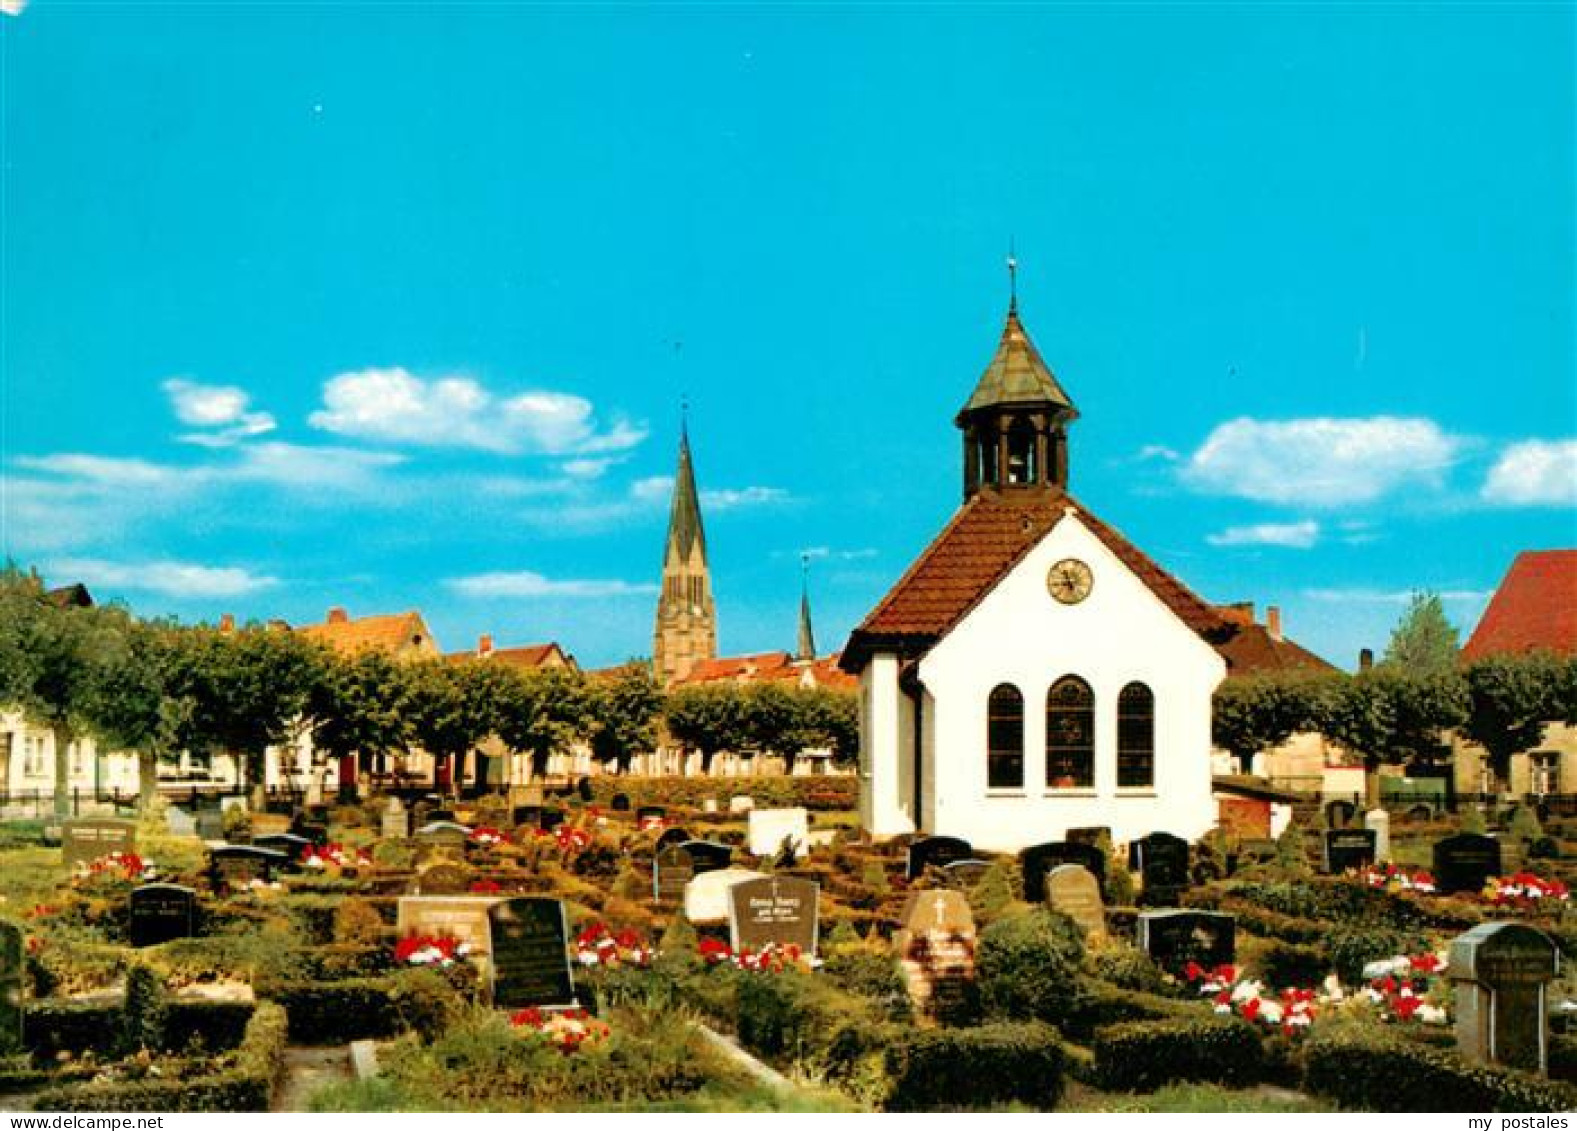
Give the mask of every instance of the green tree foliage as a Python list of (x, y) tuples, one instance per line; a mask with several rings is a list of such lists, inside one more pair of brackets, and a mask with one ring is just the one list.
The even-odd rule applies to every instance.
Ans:
[(1533, 748), (1541, 741), (1546, 723), (1577, 720), (1577, 675), (1573, 674), (1574, 661), (1544, 651), (1525, 654), (1489, 656), (1474, 663), (1464, 672), (1471, 709), (1462, 733), (1486, 749), (1489, 765), (1501, 789), (1506, 789), (1512, 756)]
[(611, 765), (620, 773), (628, 773), (633, 757), (653, 752), (658, 745), (658, 722), (662, 712), (664, 696), (647, 663), (633, 662), (623, 666), (608, 678), (588, 681), (587, 690), (589, 740), (593, 756), (600, 762)]
[(491, 734), (501, 730), (505, 707), (521, 699), (518, 686), (522, 680), (517, 670), (491, 661), (468, 660), (457, 664), (433, 657), (408, 664), (404, 674), (406, 692), (403, 708), (411, 742), (436, 759), (448, 760), (453, 767), (463, 767), (465, 757)]
[(1316, 708), (1318, 726), (1322, 733), (1361, 756), (1366, 774), (1366, 801), (1370, 806), (1379, 805), (1378, 769), (1381, 765), (1433, 757), (1441, 745), (1443, 732), (1465, 722), (1468, 703), (1465, 686), (1455, 670), (1415, 673), (1396, 667), (1381, 666), (1354, 676), (1328, 680)]
[(533, 776), (545, 776), (551, 755), (565, 751), (589, 735), (591, 715), (586, 680), (581, 673), (564, 668), (539, 668), (520, 674), (518, 679), (499, 685), (503, 696), (499, 705), (497, 735), (511, 751), (530, 756)]
[(1253, 755), (1281, 744), (1300, 731), (1313, 729), (1318, 704), (1324, 685), (1322, 678), (1305, 674), (1279, 674), (1231, 677), (1219, 686), (1213, 699), (1212, 730), (1214, 744), (1236, 757), (1243, 771), (1247, 772)]
[(1393, 631), (1382, 661), (1383, 666), (1396, 667), (1415, 674), (1451, 672), (1456, 667), (1459, 650), (1459, 631), (1446, 617), (1440, 595), (1427, 590), (1412, 593), (1408, 606)]
[(408, 668), (386, 652), (367, 648), (350, 657), (330, 656), (325, 663), (321, 677), (310, 690), (307, 704), (315, 755), (327, 759), (358, 757), (362, 769), (371, 769), (371, 758), (404, 752), (410, 744), (412, 728), (408, 711), (411, 696)]
[(685, 748), (701, 754), (703, 773), (710, 773), (715, 754), (727, 750), (740, 750), (748, 748), (743, 700), (736, 685), (713, 683), (679, 687), (668, 694), (664, 712), (664, 722), (671, 738)]
[(112, 607), (104, 611), (124, 642), (105, 662), (89, 712), (97, 738), (112, 748), (135, 752), (138, 758), (139, 808), (146, 814), (157, 795), (157, 768), (160, 761), (172, 758), (180, 750), (195, 706), (186, 680), (188, 634), (172, 621), (138, 621), (123, 609)]

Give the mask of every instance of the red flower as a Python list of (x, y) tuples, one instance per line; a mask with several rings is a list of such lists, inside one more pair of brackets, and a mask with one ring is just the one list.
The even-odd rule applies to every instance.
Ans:
[(1191, 982), (1201, 979), (1204, 975), (1205, 971), (1197, 962), (1191, 961), (1187, 963), (1184, 971), (1186, 979)]
[(1244, 1019), (1252, 1021), (1257, 1017), (1260, 1009), (1260, 999), (1256, 998), (1251, 998), (1241, 1005), (1241, 1014)]
[(480, 879), (472, 882), (470, 886), (470, 892), (478, 894), (493, 894), (497, 893), (502, 889), (498, 882), (487, 879)]

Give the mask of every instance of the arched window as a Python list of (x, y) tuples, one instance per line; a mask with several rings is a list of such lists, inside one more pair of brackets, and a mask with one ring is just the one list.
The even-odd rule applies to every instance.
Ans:
[(1022, 694), (1013, 685), (1001, 684), (991, 692), (988, 703), (988, 789), (1022, 788), (1024, 784), (1024, 756), (1023, 751), (1024, 711)]
[(1027, 422), (1019, 421), (1012, 426), (1007, 435), (1007, 484), (1024, 485), (1035, 483), (1039, 477), (1036, 459), (1036, 438), (1034, 430)]
[(1050, 687), (1047, 697), (1046, 718), (1046, 783), (1049, 788), (1089, 788), (1094, 786), (1094, 696), (1089, 684), (1075, 676), (1065, 676)]
[(1118, 697), (1118, 757), (1117, 783), (1119, 787), (1146, 787), (1154, 785), (1154, 694), (1144, 683), (1133, 682), (1123, 688)]
[(995, 485), (999, 482), (998, 469), (998, 447), (994, 436), (981, 438), (978, 442), (979, 446), (980, 474), (981, 482), (990, 485)]

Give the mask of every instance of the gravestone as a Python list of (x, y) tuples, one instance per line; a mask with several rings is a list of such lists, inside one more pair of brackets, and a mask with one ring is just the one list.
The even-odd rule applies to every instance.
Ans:
[(1328, 803), (1325, 808), (1326, 824), (1329, 829), (1341, 829), (1350, 827), (1353, 823), (1357, 810), (1353, 803), (1346, 801), (1339, 800)]
[(24, 936), (22, 929), (16, 924), (0, 921), (0, 1054), (19, 1052), (23, 1049)]
[(702, 840), (688, 840), (681, 845), (691, 857), (695, 875), (699, 876), (708, 872), (724, 869), (732, 864), (732, 850), (730, 846)]
[(653, 883), (654, 899), (661, 904), (676, 904), (682, 901), (686, 887), (695, 875), (694, 860), (682, 845), (671, 845), (657, 852), (653, 862)]
[(255, 813), (248, 818), (255, 844), (258, 836), (286, 833), (290, 831), (291, 821), (288, 816), (276, 813)]
[(313, 841), (300, 835), (289, 833), (279, 833), (253, 837), (252, 844), (256, 847), (275, 850), (285, 855), (288, 860), (287, 869), (293, 872), (301, 870), (301, 864), (305, 851), (314, 846)]
[(474, 878), (470, 869), (451, 861), (438, 861), (418, 871), (414, 879), (415, 895), (457, 895), (467, 893)]
[(782, 809), (753, 809), (748, 814), (748, 849), (754, 855), (760, 857), (778, 855), (786, 840), (790, 843), (792, 854), (797, 857), (804, 854), (807, 848), (808, 826), (808, 814), (805, 808), (786, 808)]
[(1106, 871), (1105, 854), (1093, 845), (1069, 841), (1060, 841), (1031, 846), (1021, 851), (1020, 858), (1025, 901), (1040, 904), (1045, 898), (1045, 877), (1053, 868), (1067, 864), (1079, 865), (1093, 873), (1099, 882), (1104, 883)]
[(685, 916), (691, 923), (723, 923), (729, 918), (729, 891), (734, 885), (744, 882), (764, 878), (763, 874), (749, 869), (730, 867), (696, 875), (685, 888), (683, 896)]
[(1106, 826), (1068, 828), (1064, 839), (1071, 843), (1098, 847), (1104, 838), (1108, 844), (1112, 842), (1111, 829)]
[(433, 806), (428, 809), (421, 823), (426, 824), (437, 822), (446, 822), (455, 823), (457, 819), (454, 810), (445, 806)]
[(1165, 971), (1180, 976), (1190, 961), (1207, 968), (1235, 962), (1235, 919), (1231, 915), (1213, 912), (1186, 910), (1142, 911), (1138, 918), (1138, 945)]
[(659, 824), (666, 819), (666, 810), (659, 806), (642, 806), (636, 810), (636, 818), (638, 827), (645, 828), (653, 824)]
[(1376, 808), (1365, 813), (1365, 826), (1375, 834), (1374, 857), (1377, 862), (1387, 862), (1391, 859), (1390, 842), (1390, 813), (1382, 808)]
[(506, 1009), (577, 1004), (567, 948), (567, 926), (563, 902), (549, 897), (518, 897), (494, 904), (489, 911), (492, 948), (493, 1004)]
[(745, 795), (734, 795), (729, 802), (729, 813), (736, 814), (749, 812), (754, 809), (754, 802), (753, 797)]
[(417, 830), (415, 838), (419, 843), (453, 848), (465, 846), (468, 842), (471, 828), (451, 821), (431, 821)]
[(129, 936), (132, 947), (144, 947), (193, 936), (195, 932), (197, 892), (192, 888), (173, 884), (156, 883), (139, 886), (131, 892), (129, 900)]
[(814, 957), (817, 948), (819, 917), (819, 884), (788, 876), (771, 876), (735, 884), (728, 889), (731, 944), (735, 951), (746, 949), (757, 952), (767, 945), (794, 946), (806, 957)]
[(689, 832), (679, 827), (672, 827), (664, 830), (657, 840), (654, 851), (659, 853), (671, 845), (682, 844), (694, 839)]
[(136, 844), (136, 823), (129, 820), (93, 817), (67, 820), (62, 823), (62, 860), (68, 866), (90, 863), (112, 853), (134, 853)]
[(1077, 864), (1062, 864), (1054, 868), (1046, 875), (1044, 885), (1046, 902), (1053, 909), (1069, 916), (1083, 931), (1086, 943), (1104, 942), (1108, 937), (1100, 881), (1091, 871)]
[(905, 984), (918, 1010), (941, 1019), (956, 1018), (968, 1012), (974, 969), (976, 930), (967, 899), (957, 891), (942, 889), (911, 893), (902, 913), (902, 927), (895, 939)]
[(1356, 870), (1371, 866), (1376, 860), (1376, 834), (1373, 830), (1354, 828), (1334, 828), (1325, 830), (1323, 835), (1324, 869), (1327, 874), (1339, 875), (1351, 869)]
[(584, 803), (591, 803), (594, 799), (594, 795), (592, 787), (591, 780), (588, 776), (582, 776), (577, 783), (577, 794), (580, 800)]
[(438, 937), (452, 937), (471, 945), (472, 955), (484, 969), (489, 969), (492, 946), (488, 910), (500, 900), (494, 896), (472, 895), (455, 895), (439, 896), (422, 895), (399, 897), (397, 904), (397, 933), (402, 938), (414, 935)]
[(539, 820), (539, 826), (542, 830), (550, 832), (565, 822), (566, 816), (563, 811), (555, 808), (543, 808), (540, 813)]
[(404, 839), (410, 835), (410, 815), (398, 797), (391, 796), (381, 812), (380, 831), (382, 839), (396, 840)]
[(1560, 956), (1556, 943), (1541, 931), (1520, 923), (1495, 922), (1482, 924), (1451, 941), (1448, 973), (1455, 989), (1457, 1049), (1469, 1061), (1504, 1065), (1543, 1075), (1548, 1071), (1549, 1009), (1547, 983), (1559, 974)]
[(194, 837), (198, 835), (197, 821), (191, 814), (184, 810), (173, 806), (166, 809), (165, 815), (167, 830), (172, 837)]
[(1488, 879), (1501, 874), (1501, 845), (1492, 838), (1480, 834), (1460, 833), (1436, 842), (1432, 849), (1434, 878), (1438, 894), (1481, 891)]
[(195, 827), (197, 836), (204, 841), (224, 841), (225, 835), (223, 810), (216, 808), (205, 808), (198, 809), (195, 815)]
[(542, 827), (542, 818), (543, 806), (535, 804), (515, 806), (511, 814), (512, 825), (518, 828), (538, 829)]
[(919, 877), (928, 866), (941, 868), (950, 863), (974, 858), (973, 848), (966, 840), (948, 836), (931, 836), (918, 838), (909, 845), (906, 868), (906, 875), (909, 881)]
[(948, 879), (948, 886), (962, 889), (974, 886), (990, 868), (990, 863), (981, 860), (972, 859), (952, 862), (941, 868)]
[(249, 845), (219, 845), (208, 852), (209, 865), (208, 872), (211, 886), (216, 890), (242, 888), (253, 880), (272, 881), (291, 861), (281, 852)]
[(704, 813), (711, 814), (716, 814), (719, 810), (719, 806), (717, 800), (713, 798), (705, 798), (702, 803), (702, 809)]
[(1143, 902), (1152, 905), (1174, 903), (1190, 885), (1189, 866), (1189, 844), (1181, 838), (1165, 832), (1156, 832), (1131, 843), (1129, 847), (1131, 868), (1140, 874)]
[(631, 808), (631, 801), (628, 795), (623, 793), (618, 793), (613, 796), (610, 803), (611, 811), (618, 812), (628, 812)]

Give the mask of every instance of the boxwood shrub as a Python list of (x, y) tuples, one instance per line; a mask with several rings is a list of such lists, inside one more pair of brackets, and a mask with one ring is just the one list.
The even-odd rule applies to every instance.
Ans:
[(710, 798), (722, 801), (731, 793), (751, 795), (758, 807), (800, 807), (820, 811), (855, 809), (858, 802), (858, 780), (854, 775), (797, 777), (768, 776), (739, 779), (722, 779), (707, 777), (669, 777), (631, 778), (604, 775), (591, 779), (594, 803), (606, 808), (614, 795), (624, 793), (631, 798), (632, 806), (651, 805), (700, 808), (703, 800)]
[(1073, 1013), (1084, 990), (1080, 973), (1084, 946), (1079, 929), (1067, 917), (1041, 908), (994, 922), (980, 933), (976, 951), (976, 977), (981, 1006), (987, 1017), (1003, 1020), (1037, 1020), (1060, 1025)]
[(1305, 1090), (1330, 1099), (1343, 1107), (1385, 1112), (1458, 1112), (1465, 1111), (1564, 1112), (1577, 1109), (1577, 1089), (1566, 1083), (1545, 1080), (1506, 1068), (1469, 1064), (1451, 1050), (1410, 1041), (1383, 1030), (1367, 1028), (1314, 1037), (1303, 1049)]
[(376, 978), (347, 979), (335, 982), (262, 982), (255, 987), (259, 996), (283, 1005), (288, 1015), (289, 1033), (292, 1043), (317, 1046), (345, 1044), (355, 1040), (384, 1038), (411, 1029), (428, 1036), (442, 1029), (461, 1007), (462, 999), (457, 989), (436, 971), (412, 970)]
[(1044, 1110), (1054, 1109), (1064, 1089), (1067, 1056), (1055, 1029), (1042, 1023), (994, 1023), (973, 1028), (911, 1031), (889, 1044), (884, 1057), (889, 1090), (884, 1106), (888, 1111), (926, 1111), (949, 1107), (982, 1107), (1016, 1102)]
[[(741, 974), (733, 977), (736, 1034), (742, 1044), (762, 1058), (800, 1069), (807, 1075), (845, 1084), (869, 1072), (869, 1062), (887, 1042), (884, 1010), (878, 1003), (842, 990), (821, 977), (794, 971), (775, 975)], [(714, 970), (697, 975), (696, 980), (709, 980)]]
[(1174, 1082), (1210, 1082), (1243, 1087), (1262, 1079), (1266, 1057), (1260, 1034), (1242, 1019), (1211, 1016), (1119, 1024), (1096, 1031), (1093, 1043), (1094, 1075), (1099, 1087), (1111, 1091), (1152, 1091)]

